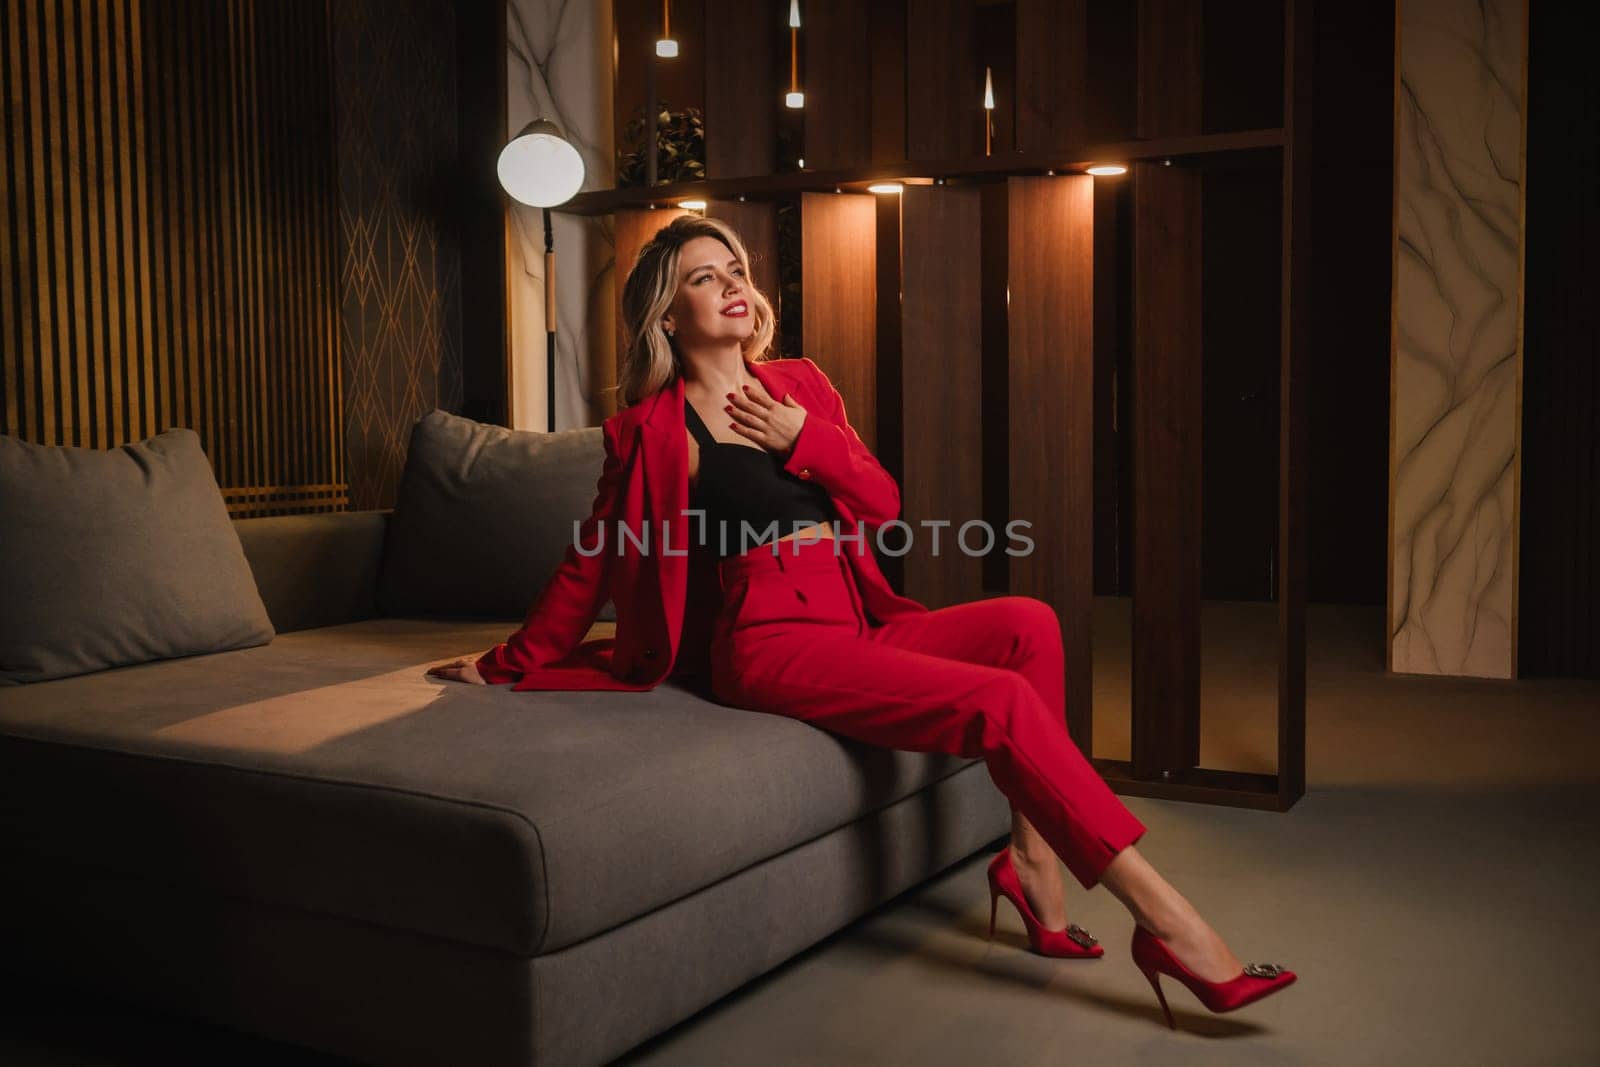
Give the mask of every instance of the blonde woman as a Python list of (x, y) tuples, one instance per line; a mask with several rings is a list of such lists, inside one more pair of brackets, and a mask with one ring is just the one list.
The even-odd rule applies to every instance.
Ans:
[[(775, 313), (753, 279), (745, 246), (729, 225), (687, 214), (667, 225), (643, 248), (626, 281), (622, 302), (628, 342), (619, 376), (621, 410), (603, 424), (606, 459), (592, 513), (517, 633), (481, 656), (434, 669), (446, 679), (538, 689), (648, 689), (697, 661), (708, 669), (711, 695), (726, 705), (795, 718), (845, 737), (889, 748), (980, 757), (1014, 810), (1011, 843), (990, 862), (991, 926), (1000, 895), (1019, 909), (1033, 951), (1066, 959), (1103, 956), (1097, 940), (1068, 919), (1057, 857), (1086, 889), (1103, 883), (1133, 914), (1133, 959), (1154, 986), (1170, 1026), (1174, 1024), (1157, 976), (1164, 973), (1186, 984), (1211, 1011), (1230, 1011), (1288, 986), (1296, 975), (1271, 963), (1244, 966), (1200, 915), (1135, 849), (1146, 828), (1113, 794), (1070, 738), (1065, 725), (1065, 665), (1059, 622), (1051, 606), (1028, 596), (1001, 596), (934, 610), (892, 592), (862, 532), (898, 516), (899, 488), (849, 425), (842, 398), (811, 359), (769, 359)], [(618, 609), (616, 638), (579, 644), (609, 592)], [(690, 556), (713, 580), (692, 584)]]

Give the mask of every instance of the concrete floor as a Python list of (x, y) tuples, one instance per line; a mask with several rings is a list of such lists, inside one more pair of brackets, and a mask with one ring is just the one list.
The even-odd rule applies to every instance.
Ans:
[[(1232, 1015), (1212, 1016), (1174, 982), (1165, 984), (1182, 1030), (1167, 1031), (1152, 993), (1126, 953), (1132, 923), (1110, 894), (1069, 885), (1071, 915), (1102, 939), (1108, 952), (1102, 961), (1054, 961), (1028, 954), (1019, 918), (1003, 901), (998, 938), (987, 942), (986, 851), (894, 901), (629, 1054), (620, 1063), (664, 1067), (757, 1063), (778, 1067), (809, 1065), (1134, 1064), (1600, 1064), (1600, 908), (1595, 905), (1600, 878), (1600, 682), (1433, 680), (1384, 674), (1381, 609), (1312, 606), (1309, 631), (1308, 795), (1281, 815), (1132, 798), (1127, 803), (1151, 829), (1140, 849), (1192, 900), (1244, 959), (1287, 964), (1301, 976), (1293, 988)], [(310, 1064), (328, 1060), (108, 1008), (40, 1014), (12, 1005), (0, 1013), (0, 1062), (107, 1065), (175, 1061), (168, 1052), (229, 1062)], [(1203, 765), (1270, 772), (1275, 748), (1275, 657), (1270, 606), (1207, 605)], [(1107, 600), (1096, 614), (1096, 756), (1127, 757), (1127, 603)]]

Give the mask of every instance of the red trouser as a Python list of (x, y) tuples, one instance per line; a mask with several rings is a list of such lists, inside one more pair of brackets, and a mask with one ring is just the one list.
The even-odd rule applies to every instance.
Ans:
[(807, 541), (804, 537), (760, 547), (717, 564), (724, 601), (714, 627), (711, 652), (712, 694), (724, 704), (797, 718), (825, 730), (880, 747), (983, 758), (994, 784), (1034, 826), (1085, 888), (1093, 887), (1116, 852), (1142, 837), (1146, 827), (1119, 801), (1071, 739), (1066, 727), (1064, 657), (1059, 620), (1047, 603), (1032, 597), (1005, 596), (959, 604), (871, 627), (865, 614), (845, 554), (856, 549), (829, 539)]

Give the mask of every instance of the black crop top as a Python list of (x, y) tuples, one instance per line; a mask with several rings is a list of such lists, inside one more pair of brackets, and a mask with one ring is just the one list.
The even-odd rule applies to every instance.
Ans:
[[(689, 516), (693, 543), (723, 558), (784, 537), (811, 524), (831, 523), (839, 519), (830, 496), (821, 485), (799, 479), (784, 469), (782, 457), (764, 448), (715, 440), (691, 403), (685, 398), (685, 422), (700, 448), (699, 478), (690, 491), (690, 508), (705, 513)], [(768, 528), (776, 521), (776, 532)]]

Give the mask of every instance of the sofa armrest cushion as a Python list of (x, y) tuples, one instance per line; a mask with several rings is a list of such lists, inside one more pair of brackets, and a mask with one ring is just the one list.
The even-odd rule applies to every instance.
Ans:
[(233, 522), (276, 632), (284, 633), (367, 620), (376, 616), (375, 595), (388, 511), (355, 511), (240, 519)]
[(46, 681), (125, 665), (267, 644), (275, 634), (197, 434), (174, 428), (145, 441), (106, 451), (35, 444), (0, 436), (0, 605), (0, 684)]
[[(604, 459), (603, 430), (594, 427), (551, 433), (511, 430), (436, 410), (415, 423), (387, 538), (378, 587), (378, 608), (386, 616), (472, 618), (521, 620), (560, 564), (579, 523), (588, 516)], [(602, 620), (615, 618), (609, 603), (597, 615)]]

